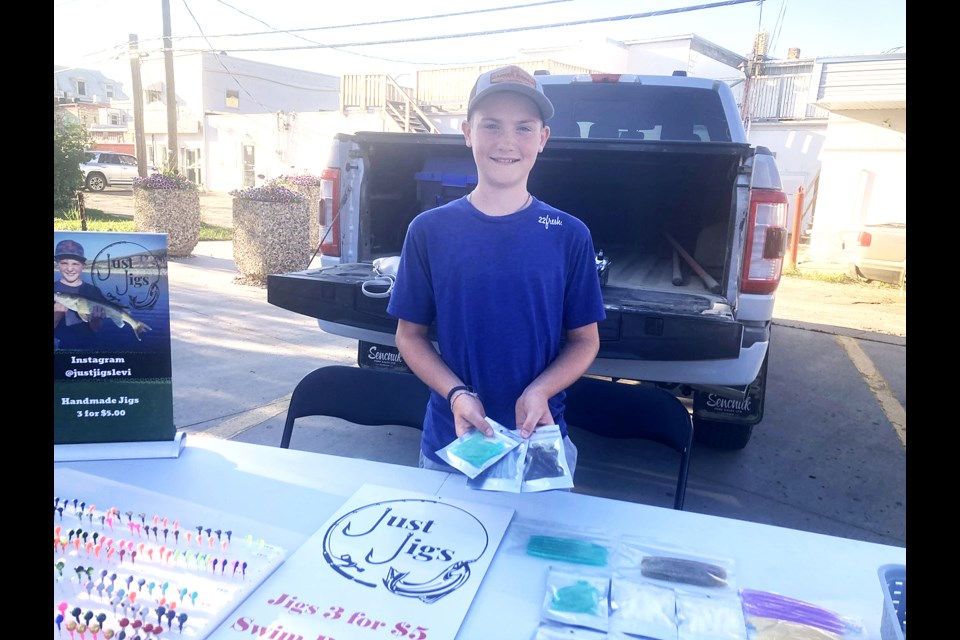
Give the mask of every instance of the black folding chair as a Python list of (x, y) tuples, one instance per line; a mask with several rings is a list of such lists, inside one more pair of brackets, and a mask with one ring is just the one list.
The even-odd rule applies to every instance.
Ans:
[(395, 425), (411, 427), (422, 430), (429, 390), (414, 374), (387, 370), (336, 365), (317, 368), (305, 376), (295, 387), (290, 400), (280, 446), (285, 449), (289, 446), (295, 421), (299, 418), (309, 416), (327, 416), (339, 418), (355, 424), (368, 425)]
[(601, 436), (620, 439), (645, 439), (665, 445), (678, 453), (680, 458), (677, 482), (674, 498), (674, 509), (683, 509), (694, 431), (692, 420), (687, 409), (682, 402), (670, 393), (660, 388), (584, 376), (567, 389), (565, 416), (567, 423)]

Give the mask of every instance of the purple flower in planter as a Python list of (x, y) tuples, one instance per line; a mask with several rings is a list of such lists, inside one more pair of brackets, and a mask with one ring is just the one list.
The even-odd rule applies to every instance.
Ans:
[(229, 195), (237, 198), (265, 202), (269, 202), (289, 204), (306, 202), (306, 196), (298, 192), (293, 191), (275, 181), (272, 181), (260, 187), (251, 187), (243, 189), (236, 189), (229, 192)]
[(133, 186), (145, 189), (168, 190), (196, 189), (197, 185), (190, 181), (184, 176), (178, 173), (167, 171), (165, 172), (154, 173), (147, 177), (138, 177), (133, 180)]
[(320, 177), (309, 174), (301, 174), (299, 175), (284, 175), (280, 176), (273, 181), (276, 183), (307, 187), (320, 185)]

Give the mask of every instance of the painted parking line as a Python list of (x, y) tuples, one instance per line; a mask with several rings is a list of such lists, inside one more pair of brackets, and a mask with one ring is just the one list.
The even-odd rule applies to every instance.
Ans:
[(846, 336), (835, 336), (836, 340), (848, 355), (877, 399), (883, 411), (895, 430), (905, 448), (906, 442), (906, 411), (896, 398), (884, 379), (877, 370), (872, 361), (861, 348), (857, 340)]
[[(241, 413), (227, 419), (213, 427), (195, 432), (206, 436), (229, 440), (233, 439), (245, 432), (281, 414), (285, 414), (291, 396), (289, 394), (283, 397), (266, 404)], [(184, 430), (190, 432), (189, 428)]]

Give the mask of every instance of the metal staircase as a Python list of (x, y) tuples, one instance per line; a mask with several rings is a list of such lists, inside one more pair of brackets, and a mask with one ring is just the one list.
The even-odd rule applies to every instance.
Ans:
[[(403, 88), (388, 74), (348, 74), (341, 77), (340, 100), (340, 110), (343, 115), (379, 113), (388, 126), (404, 132), (418, 132), (439, 133), (439, 129), (427, 113), (435, 113), (439, 122), (455, 113), (465, 117), (467, 109), (466, 99), (478, 74), (494, 68), (499, 65), (471, 65), (460, 67), (416, 71), (416, 88)], [(591, 73), (591, 69), (568, 65), (550, 60), (521, 61), (518, 64), (532, 73), (542, 69), (552, 73)]]
[(395, 123), (401, 131), (408, 132), (433, 133), (439, 133), (438, 128), (415, 103), (409, 96), (404, 95), (404, 99), (385, 100), (383, 107), (383, 114)]
[(418, 104), (416, 98), (406, 89), (398, 84), (391, 76), (385, 74), (365, 75), (345, 75), (341, 80), (341, 112), (345, 115), (358, 112), (370, 113), (379, 111), (383, 119), (400, 131), (408, 132), (439, 133), (439, 129)]

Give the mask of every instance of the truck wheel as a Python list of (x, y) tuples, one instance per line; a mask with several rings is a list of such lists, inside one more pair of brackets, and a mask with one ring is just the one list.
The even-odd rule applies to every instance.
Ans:
[(698, 444), (721, 450), (740, 450), (746, 446), (752, 435), (753, 425), (748, 425), (709, 420), (693, 417), (695, 440)]

